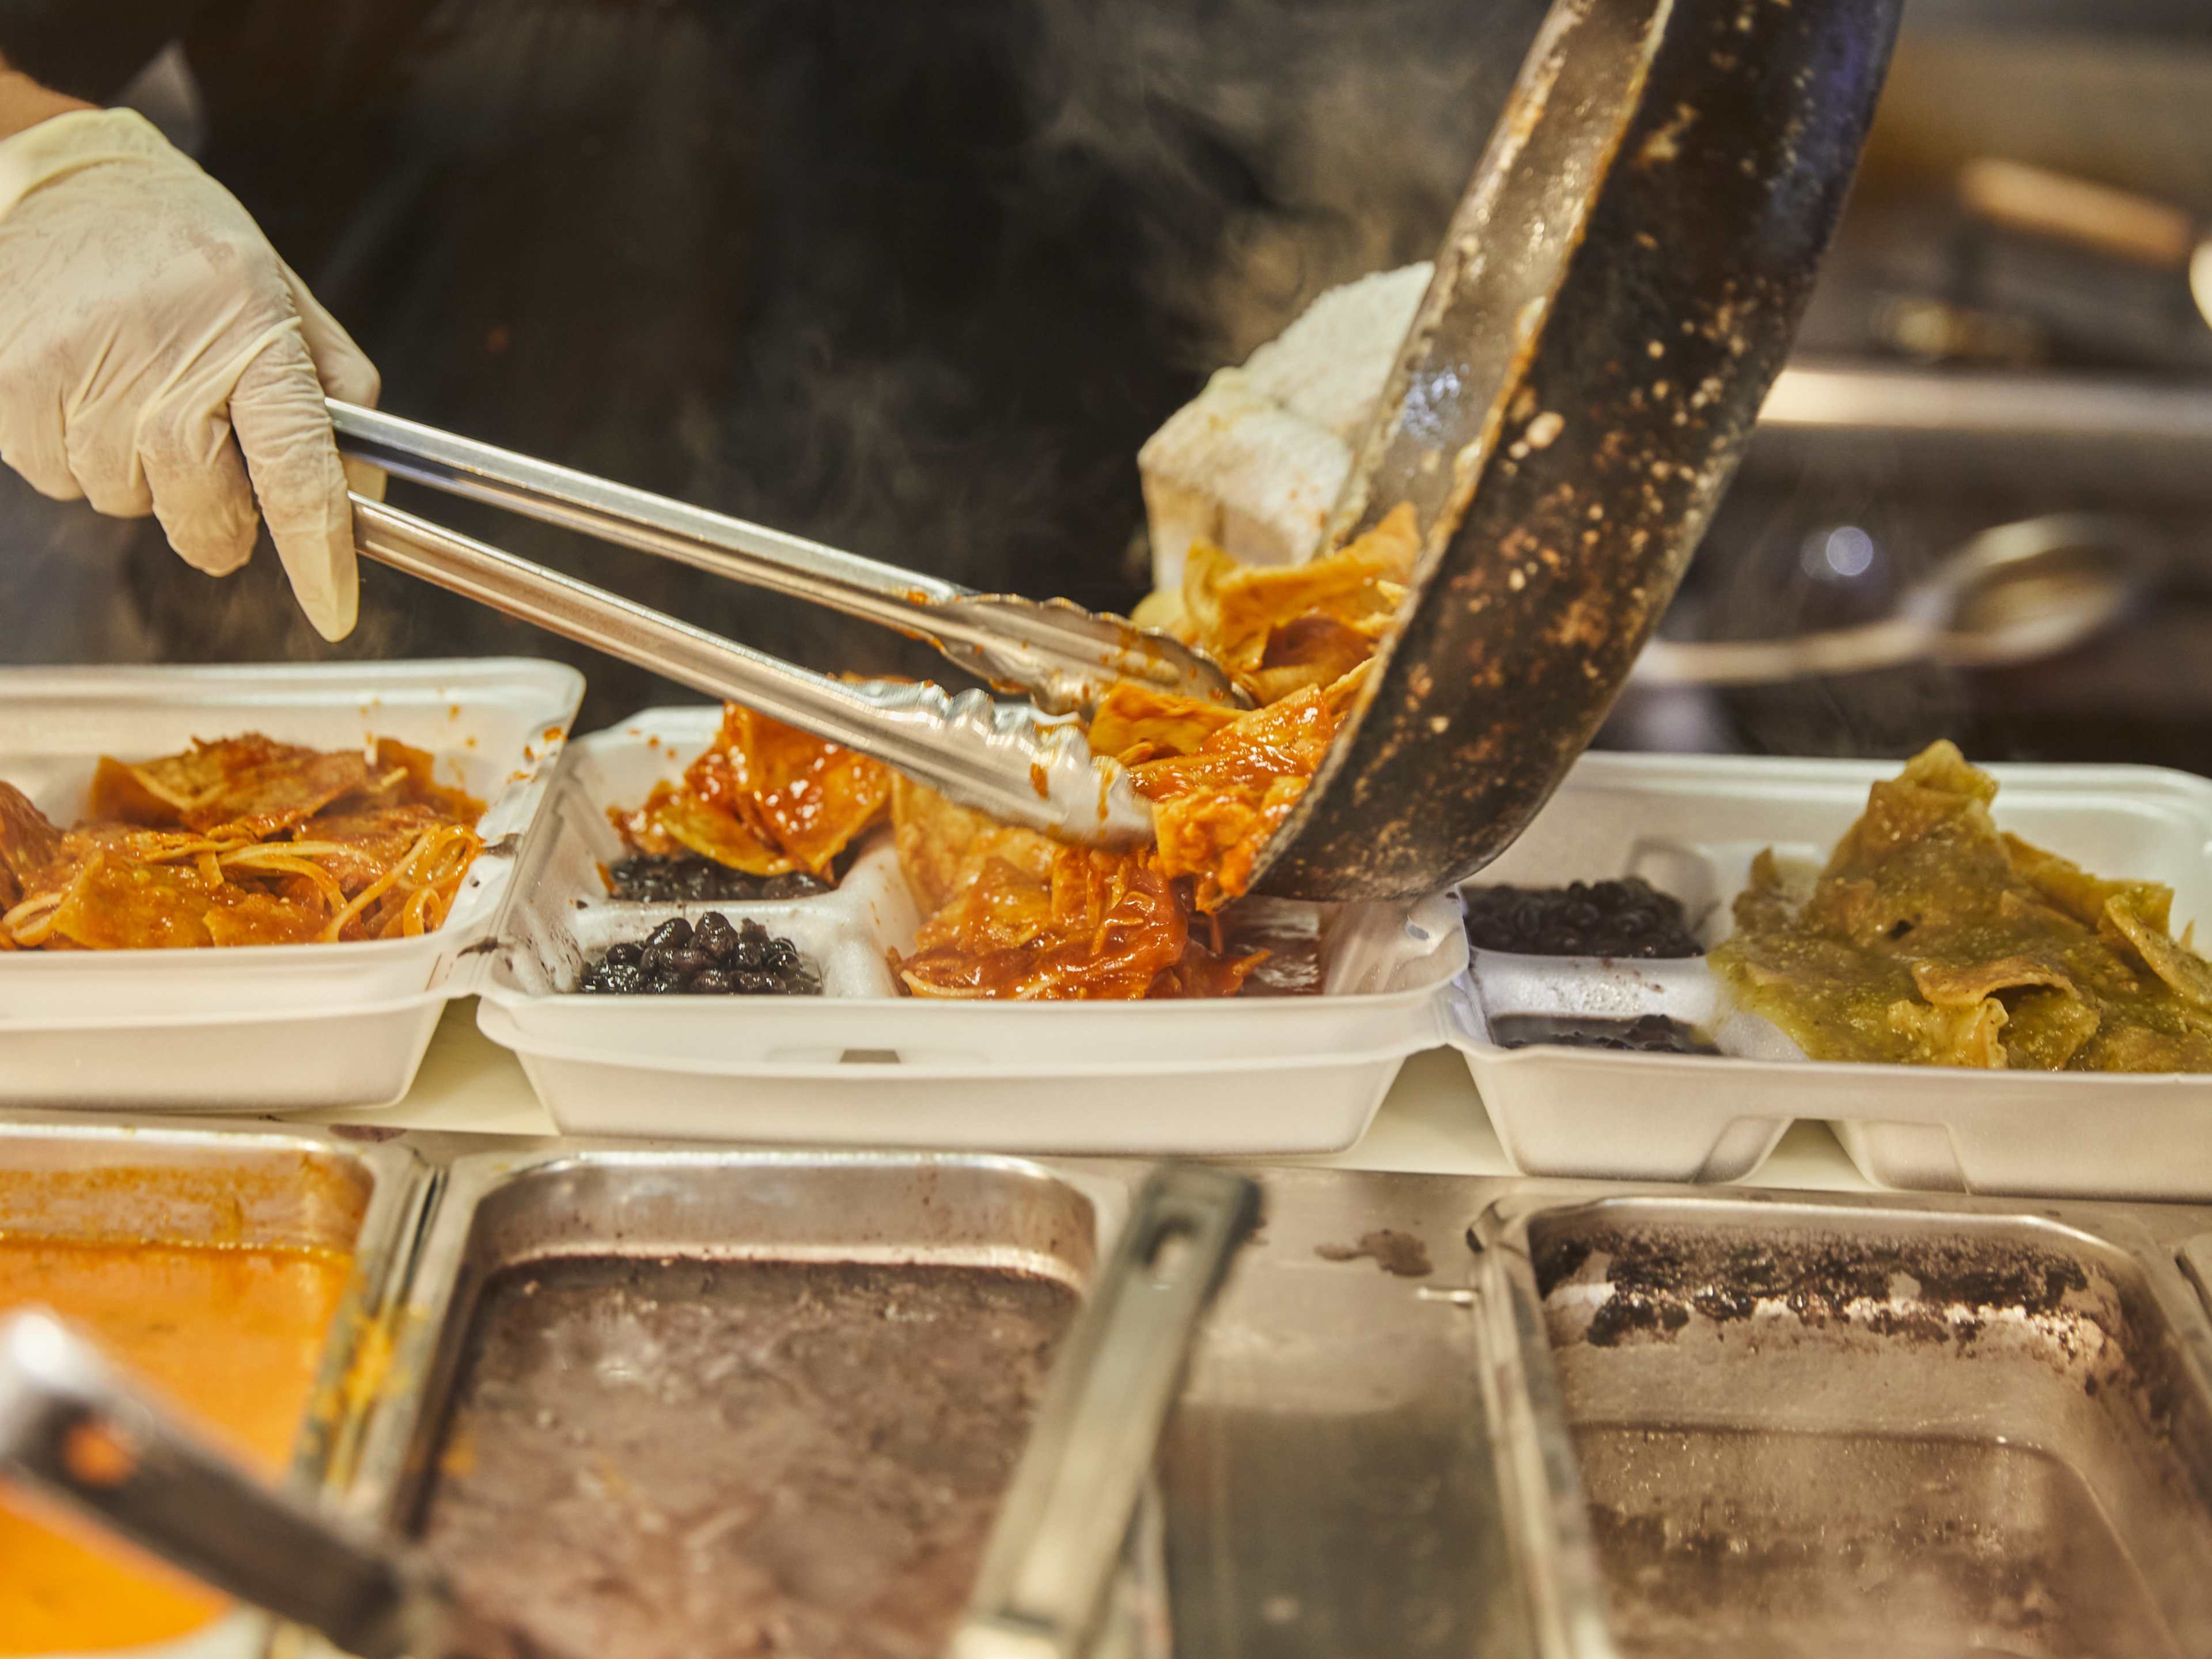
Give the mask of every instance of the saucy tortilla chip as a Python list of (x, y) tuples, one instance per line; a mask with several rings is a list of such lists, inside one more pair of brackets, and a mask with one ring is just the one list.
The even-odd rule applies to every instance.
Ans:
[(2157, 883), (2100, 878), (2059, 855), (1997, 830), (1990, 811), (1997, 785), (1942, 742), (1869, 791), (1868, 806), (1810, 886), (1790, 883), (1769, 853), (1754, 861), (1750, 884), (1735, 902), (1735, 933), (1710, 959), (1743, 1006), (1772, 1021), (1814, 1059), (2055, 1070), (2212, 1071), (2212, 967), (2167, 933), (2172, 892)]

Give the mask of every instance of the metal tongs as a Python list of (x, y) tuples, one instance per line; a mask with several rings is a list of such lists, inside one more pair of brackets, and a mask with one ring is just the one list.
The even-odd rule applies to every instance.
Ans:
[(39, 1492), (216, 1589), (319, 1632), (356, 1659), (569, 1659), (503, 1620), (477, 1612), (417, 1553), (293, 1494), (265, 1486), (178, 1419), (148, 1391), (110, 1366), (96, 1347), (48, 1313), (32, 1310), (0, 1320), (0, 1475)]
[(1111, 846), (1146, 842), (1153, 833), (1150, 809), (1115, 762), (1092, 756), (1076, 715), (1092, 708), (1118, 679), (1238, 706), (1246, 701), (1218, 665), (1172, 638), (1066, 603), (990, 595), (335, 399), (329, 407), (342, 449), (408, 479), (733, 580), (820, 604), (926, 641), (963, 670), (1031, 701), (1002, 702), (979, 690), (951, 694), (928, 684), (846, 683), (809, 671), (355, 494), (356, 545), (364, 555), (514, 617), (728, 701), (736, 701), (867, 754), (969, 805), (1069, 842)]

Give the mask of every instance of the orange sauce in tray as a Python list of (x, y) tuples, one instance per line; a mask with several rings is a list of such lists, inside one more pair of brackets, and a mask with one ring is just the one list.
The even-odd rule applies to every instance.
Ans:
[[(308, 1249), (64, 1242), (0, 1235), (0, 1310), (43, 1304), (85, 1332), (206, 1431), (270, 1478), (282, 1477), (309, 1401), (325, 1339), (348, 1280), (351, 1261), (343, 1252)], [(93, 1533), (24, 1504), (0, 1486), (0, 1656), (104, 1650), (175, 1638), (206, 1625), (225, 1609), (220, 1599)]]

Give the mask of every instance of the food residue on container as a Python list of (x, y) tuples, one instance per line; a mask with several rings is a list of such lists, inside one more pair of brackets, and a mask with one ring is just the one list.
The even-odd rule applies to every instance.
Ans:
[[(0, 1311), (35, 1304), (52, 1309), (270, 1479), (282, 1475), (310, 1399), (325, 1336), (349, 1279), (350, 1260), (335, 1250), (198, 1244), (87, 1243), (0, 1236)], [(94, 1652), (172, 1639), (204, 1626), (222, 1609), (218, 1598), (88, 1532), (57, 1530), (0, 1497), (0, 1655)]]
[(1712, 1055), (1720, 1052), (1716, 1044), (1689, 1025), (1660, 1014), (1650, 1014), (1631, 1018), (1527, 1014), (1494, 1016), (1488, 1024), (1492, 1039), (1499, 1048), (1510, 1050), (1534, 1046), (1566, 1047), (1631, 1052)]
[(1990, 811), (1998, 786), (1944, 741), (1916, 756), (1899, 777), (1872, 786), (1867, 807), (1809, 888), (1787, 882), (1769, 851), (1755, 860), (1751, 884), (1735, 901), (1735, 933), (1711, 959), (1743, 1005), (1782, 1029), (1813, 1059), (2027, 1069), (2124, 1072), (2212, 1072), (2212, 966), (2167, 932), (2172, 890), (2156, 882), (2103, 879), (1996, 828)]
[(566, 1257), (506, 1268), (487, 1288), (470, 1337), (420, 1529), (425, 1546), (480, 1607), (568, 1651), (651, 1659), (790, 1652), (820, 1659), (923, 1659), (939, 1651), (958, 1618), (1075, 1297), (1063, 1284), (1012, 1272), (939, 1266)]
[(1434, 1271), (1425, 1245), (1418, 1237), (1384, 1228), (1365, 1233), (1352, 1245), (1324, 1244), (1315, 1247), (1315, 1255), (1324, 1261), (1340, 1264), (1363, 1259), (1371, 1260), (1385, 1273), (1401, 1278), (1425, 1278)]

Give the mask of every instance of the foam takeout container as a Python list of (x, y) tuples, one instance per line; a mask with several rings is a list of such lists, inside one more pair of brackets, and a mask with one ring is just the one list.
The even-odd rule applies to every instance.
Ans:
[(135, 760), (179, 751), (192, 741), (259, 731), (281, 740), (332, 750), (386, 736), (434, 755), (437, 776), (488, 801), (479, 829), (486, 842), (441, 928), (416, 939), (218, 949), (0, 952), (0, 1102), (12, 1105), (230, 1110), (384, 1106), (407, 1092), (447, 1000), (475, 989), (483, 957), (580, 697), (583, 680), (573, 668), (544, 660), (506, 659), (398, 663), (0, 670), (0, 775), (64, 825), (80, 817), (100, 756)]
[[(719, 1139), (1098, 1153), (1260, 1153), (1340, 1150), (1362, 1134), (1407, 1055), (1440, 1042), (1438, 994), (1466, 962), (1456, 898), (1445, 893), (1415, 904), (1286, 907), (1320, 932), (1326, 981), (1321, 995), (1179, 1001), (1020, 1003), (919, 1000), (897, 995), (887, 953), (908, 948), (921, 920), (880, 830), (835, 891), (782, 902), (655, 904), (611, 900), (601, 871), (624, 854), (606, 809), (636, 805), (658, 780), (676, 777), (716, 733), (719, 709), (700, 707), (654, 710), (571, 744), (483, 993), (478, 1020), (486, 1035), (514, 1051), (562, 1131)], [(824, 981), (821, 997), (582, 996), (572, 991), (586, 956), (679, 914), (693, 920), (713, 908), (792, 939)]]
[[(1611, 962), (1478, 951), (1447, 1000), (1448, 1022), (1509, 1156), (1524, 1173), (1632, 1179), (1729, 1181), (1752, 1174), (1796, 1119), (1827, 1121), (1866, 1178), (1894, 1188), (2163, 1199), (2212, 1198), (2212, 1075), (2043, 1073), (1814, 1062), (1767, 1022), (1734, 1010), (1700, 960)], [(1681, 901), (1708, 948), (1726, 938), (1753, 857), (1771, 846), (1779, 859), (1820, 865), (1864, 808), (1869, 786), (1899, 772), (1898, 762), (1587, 754), (1521, 840), (1471, 884), (1547, 885), (1637, 874)], [(1987, 768), (2001, 785), (1993, 811), (1999, 825), (2106, 877), (2155, 879), (2174, 888), (2173, 930), (2212, 916), (2212, 781), (2174, 771), (2136, 766), (1996, 765)], [(1631, 1018), (1655, 1012), (1705, 1029), (1722, 1056), (1650, 1054), (1534, 1045), (1508, 1051), (1492, 1040), (1491, 1019), (1527, 1014)]]

